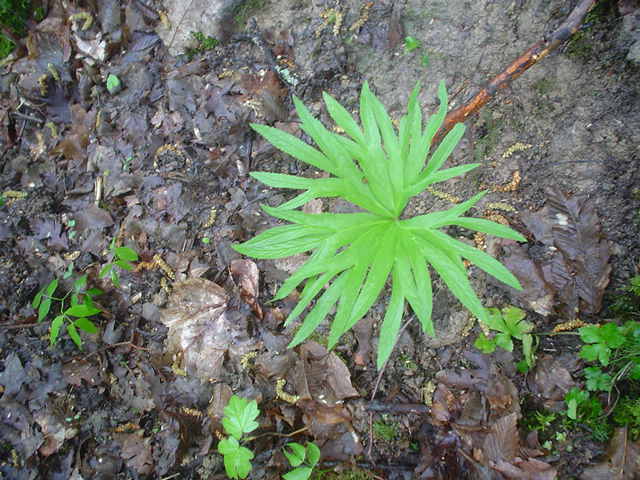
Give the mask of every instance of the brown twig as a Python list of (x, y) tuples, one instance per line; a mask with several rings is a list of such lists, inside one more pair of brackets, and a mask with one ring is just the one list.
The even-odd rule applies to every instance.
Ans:
[(508, 66), (505, 70), (495, 77), (470, 100), (465, 104), (448, 113), (441, 128), (436, 135), (433, 143), (437, 144), (453, 127), (457, 123), (464, 122), (470, 115), (474, 114), (490, 100), (494, 97), (498, 90), (503, 89), (527, 70), (545, 57), (560, 45), (568, 40), (579, 28), (586, 14), (594, 7), (598, 0), (581, 0), (563, 23), (547, 37), (532, 46)]

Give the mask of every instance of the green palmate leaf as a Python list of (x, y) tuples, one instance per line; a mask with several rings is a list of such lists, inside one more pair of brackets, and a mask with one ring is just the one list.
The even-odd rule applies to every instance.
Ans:
[(266, 172), (251, 172), (250, 174), (252, 177), (269, 186), (279, 188), (302, 189), (310, 188), (314, 181), (313, 179), (304, 178), (291, 175)]
[(339, 276), (319, 299), (314, 307), (304, 320), (303, 324), (301, 325), (289, 346), (291, 348), (299, 344), (311, 335), (333, 307), (342, 293), (347, 279), (347, 271)]
[(118, 288), (120, 288), (120, 283), (119, 276), (118, 272), (114, 269), (112, 269), (110, 273), (110, 277), (113, 284)]
[(86, 287), (87, 281), (87, 275), (83, 275), (79, 277), (74, 281), (74, 291), (77, 293), (82, 291)]
[(327, 157), (312, 147), (290, 134), (281, 130), (263, 125), (251, 124), (252, 128), (266, 139), (273, 145), (279, 149), (300, 161), (320, 169), (331, 173), (335, 173), (335, 169)]
[(360, 128), (349, 112), (332, 97), (332, 96), (325, 92), (323, 92), (323, 98), (327, 107), (328, 112), (336, 124), (342, 128), (347, 134), (353, 138), (353, 140), (365, 146), (365, 138)]
[(496, 343), (495, 339), (490, 339), (483, 333), (481, 333), (474, 342), (474, 346), (482, 352), (486, 354), (490, 354), (494, 352), (496, 348)]
[(221, 440), (218, 445), (218, 452), (222, 454), (225, 467), (225, 471), (228, 477), (232, 479), (245, 479), (251, 471), (252, 467), (250, 460), (254, 458), (253, 452), (245, 447), (241, 446), (236, 438), (230, 437)]
[(109, 263), (102, 267), (99, 273), (99, 277), (102, 278), (109, 274), (112, 270), (114, 266), (113, 264)]
[(132, 271), (134, 268), (133, 264), (126, 260), (116, 260), (115, 264), (122, 269), (128, 271)]
[(256, 429), (259, 425), (255, 420), (259, 415), (259, 411), (256, 400), (250, 401), (244, 398), (233, 395), (224, 409), (224, 416), (222, 422), (224, 428), (227, 433), (239, 441), (243, 434), (248, 433)]
[(517, 232), (503, 225), (488, 220), (477, 218), (469, 218), (463, 217), (451, 222), (452, 225), (457, 225), (469, 229), (499, 237), (510, 239), (522, 242), (526, 242), (526, 238)]
[[(278, 207), (262, 206), (266, 213), (290, 223), (272, 228), (233, 248), (239, 252), (256, 258), (271, 259), (309, 252), (308, 260), (284, 282), (273, 300), (283, 299), (304, 283), (298, 303), (286, 320), (286, 325), (302, 316), (302, 323), (289, 346), (296, 346), (306, 339), (335, 308), (328, 341), (329, 349), (365, 315), (378, 299), (390, 277), (390, 300), (381, 326), (377, 363), (379, 369), (387, 361), (395, 345), (407, 301), (425, 333), (433, 336), (431, 267), (460, 302), (484, 323), (491, 321), (470, 283), (462, 258), (511, 287), (521, 289), (518, 279), (498, 261), (485, 253), (447, 235), (438, 229), (452, 225), (519, 241), (526, 241), (521, 235), (507, 227), (484, 219), (463, 217), (487, 192), (482, 192), (448, 209), (405, 219), (402, 214), (411, 197), (420, 193), (430, 185), (464, 174), (480, 165), (472, 164), (444, 168), (446, 161), (464, 133), (463, 125), (456, 125), (430, 155), (432, 141), (445, 118), (447, 110), (447, 94), (443, 81), (438, 87), (439, 109), (424, 125), (419, 101), (419, 84), (411, 93), (406, 115), (401, 116), (398, 131), (380, 101), (365, 82), (360, 95), (360, 123), (329, 94), (322, 95), (330, 116), (348, 136), (341, 136), (325, 128), (298, 99), (294, 99), (302, 130), (311, 137), (317, 149), (289, 134), (267, 126), (253, 125), (254, 129), (274, 145), (299, 160), (329, 173), (328, 178), (304, 178), (269, 172), (253, 172), (253, 177), (272, 187), (304, 191)], [(493, 344), (513, 348), (512, 336), (523, 341), (527, 363), (533, 363), (528, 323), (505, 314)], [(311, 214), (295, 210), (312, 199), (339, 197), (366, 211), (348, 214), (323, 213)]]

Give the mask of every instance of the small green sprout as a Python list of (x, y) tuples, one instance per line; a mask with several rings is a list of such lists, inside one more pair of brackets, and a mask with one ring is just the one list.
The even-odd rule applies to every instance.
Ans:
[[(86, 290), (87, 275), (82, 275), (74, 281), (73, 288), (60, 298), (54, 296), (59, 286), (59, 281), (55, 278), (38, 292), (32, 301), (32, 307), (38, 311), (38, 322), (43, 322), (57, 302), (58, 306), (58, 313), (51, 322), (49, 339), (51, 345), (56, 344), (63, 326), (70, 337), (80, 350), (82, 348), (83, 342), (78, 330), (95, 335), (99, 330), (90, 318), (99, 314), (101, 310), (94, 305), (93, 298), (102, 294), (101, 290), (94, 288)], [(64, 275), (68, 277), (69, 269)]]
[(317, 465), (320, 459), (320, 449), (312, 442), (307, 443), (306, 447), (295, 442), (290, 442), (283, 448), (283, 452), (294, 469), (282, 476), (286, 480), (308, 480), (313, 472), (314, 467)]
[(233, 395), (224, 409), (224, 416), (222, 422), (224, 430), (229, 436), (222, 439), (218, 444), (218, 452), (223, 455), (226, 474), (230, 479), (246, 478), (252, 469), (251, 461), (254, 457), (253, 452), (240, 444), (243, 436), (259, 427), (259, 425), (255, 420), (260, 413), (255, 400), (250, 401), (241, 397)]
[(614, 323), (607, 323), (601, 326), (597, 325), (589, 325), (579, 329), (580, 338), (585, 344), (580, 351), (580, 357), (588, 361), (594, 361), (598, 360), (603, 366), (608, 366), (612, 351), (624, 344), (625, 338), (618, 326)]
[(117, 76), (113, 74), (109, 74), (106, 81), (106, 87), (109, 93), (113, 95), (117, 93), (121, 90), (122, 86), (121, 82), (118, 76)]
[(188, 47), (185, 51), (185, 53), (189, 59), (192, 59), (195, 55), (203, 53), (207, 51), (212, 50), (220, 43), (216, 38), (209, 36), (204, 35), (202, 32), (191, 32), (192, 36), (196, 42), (196, 47)]
[(578, 418), (578, 407), (582, 404), (588, 401), (589, 397), (589, 392), (582, 390), (577, 387), (573, 387), (565, 396), (565, 401), (567, 405), (567, 409), (566, 413), (569, 418), (575, 420)]
[(117, 247), (114, 238), (110, 244), (110, 249), (111, 261), (103, 266), (99, 273), (99, 277), (102, 278), (109, 275), (114, 285), (119, 288), (120, 286), (120, 281), (119, 274), (116, 268), (117, 267), (122, 270), (131, 271), (134, 269), (134, 265), (130, 262), (134, 262), (138, 261), (138, 254), (132, 249), (128, 247)]
[(404, 40), (404, 47), (405, 53), (409, 53), (421, 47), (421, 42), (417, 39), (416, 38), (411, 36), (407, 36)]
[(532, 324), (524, 320), (526, 313), (517, 307), (510, 306), (500, 310), (496, 308), (490, 308), (488, 319), (483, 323), (492, 330), (499, 332), (491, 338), (487, 337), (483, 332), (474, 342), (474, 346), (484, 353), (487, 354), (493, 353), (497, 346), (511, 352), (514, 348), (513, 339), (521, 340), (523, 347), (523, 352), (524, 362), (518, 365), (519, 370), (527, 372), (534, 364), (535, 360), (533, 352), (533, 337), (530, 333), (533, 328)]
[(373, 432), (375, 437), (390, 443), (398, 437), (398, 424), (395, 422), (391, 422), (386, 420), (380, 420), (373, 422)]

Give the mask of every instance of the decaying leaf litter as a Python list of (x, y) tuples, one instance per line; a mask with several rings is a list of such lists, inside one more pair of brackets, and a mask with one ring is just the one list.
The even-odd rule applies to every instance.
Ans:
[[(550, 409), (561, 409), (563, 396), (575, 383), (575, 344), (556, 337), (543, 338), (536, 369), (525, 377), (516, 372), (511, 351), (483, 357), (471, 345), (477, 328), (446, 290), (436, 285), (434, 319), (439, 337), (429, 341), (409, 324), (380, 383), (375, 404), (368, 401), (377, 377), (372, 361), (382, 307), (375, 307), (354, 333), (353, 340), (330, 353), (321, 345), (322, 335), (294, 350), (285, 350), (294, 331), (280, 328), (296, 298), (269, 305), (277, 286), (300, 261), (254, 263), (239, 257), (228, 246), (251, 236), (273, 222), (259, 213), (259, 203), (278, 204), (287, 199), (252, 181), (246, 174), (254, 168), (308, 176), (315, 173), (283, 157), (248, 129), (248, 122), (270, 123), (300, 136), (289, 98), (294, 93), (313, 105), (325, 89), (341, 100), (352, 98), (364, 79), (370, 79), (391, 107), (417, 78), (444, 78), (461, 98), (489, 76), (475, 58), (476, 73), (452, 67), (451, 46), (464, 43), (436, 37), (442, 24), (475, 38), (479, 18), (456, 17), (461, 5), (434, 4), (431, 12), (417, 11), (418, 4), (339, 4), (336, 9), (268, 6), (239, 34), (212, 51), (188, 59), (171, 57), (156, 32), (164, 11), (160, 4), (110, 1), (97, 6), (52, 7), (44, 21), (33, 28), (26, 43), (29, 55), (4, 66), (3, 170), (0, 239), (7, 255), (2, 264), (2, 399), (3, 474), (11, 478), (46, 476), (107, 478), (119, 474), (204, 478), (224, 470), (215, 449), (223, 407), (233, 393), (259, 400), (262, 435), (254, 441), (254, 478), (279, 478), (287, 465), (279, 450), (290, 432), (303, 430), (294, 439), (316, 441), (328, 466), (353, 463), (381, 478), (559, 478), (584, 471), (584, 478), (598, 478), (610, 467), (633, 479), (635, 465), (628, 460), (636, 446), (625, 441), (627, 432), (616, 432), (605, 458), (604, 447), (576, 437), (580, 456), (561, 447), (553, 456), (532, 437), (520, 438), (517, 424), (530, 397)], [(637, 137), (638, 112), (632, 101), (638, 72), (623, 62), (619, 37), (598, 33), (600, 58), (568, 58), (567, 51), (548, 59), (555, 67), (602, 71), (591, 88), (614, 87), (608, 101), (628, 108), (593, 105), (593, 125), (573, 123), (571, 142), (558, 142), (559, 133), (545, 136), (542, 120), (518, 131), (528, 114), (560, 115), (569, 103), (562, 84), (547, 94), (523, 76), (490, 116), (471, 121), (471, 132), (454, 162), (475, 154), (474, 144), (489, 152), (486, 171), (462, 185), (447, 185), (411, 206), (417, 210), (450, 204), (481, 186), (494, 192), (476, 214), (502, 219), (531, 237), (528, 245), (472, 238), (503, 258), (525, 286), (521, 297), (486, 284), (486, 299), (495, 305), (516, 304), (527, 310), (541, 332), (577, 317), (596, 320), (610, 276), (619, 284), (637, 259), (637, 230), (629, 219), (639, 202), (633, 198)], [(46, 324), (37, 325), (30, 299), (55, 276), (62, 278), (72, 262), (74, 271), (87, 274), (90, 282), (104, 290), (99, 335), (86, 336), (82, 353), (66, 338), (49, 348)], [(123, 275), (119, 290), (97, 276), (113, 237), (141, 254), (137, 270)], [(572, 6), (511, 6), (506, 16), (523, 30), (522, 47), (533, 41), (521, 23), (530, 15), (545, 17), (546, 29), (563, 21)], [(422, 24), (429, 67), (403, 53), (402, 38)], [(557, 155), (572, 157), (584, 132), (594, 132), (585, 144), (610, 160), (604, 167), (591, 157), (557, 162)], [(374, 422), (394, 423), (401, 434), (392, 439), (372, 435)], [(329, 202), (308, 206), (309, 211), (349, 211), (350, 205)], [(311, 18), (307, 29), (281, 21), (295, 11)], [(401, 95), (391, 96), (386, 81), (394, 72)], [(107, 76), (118, 76), (121, 90), (107, 91)], [(612, 4), (607, 21), (619, 26), (620, 14)], [(615, 112), (626, 120), (619, 127), (609, 121)], [(487, 146), (496, 129), (504, 139)], [(378, 59), (376, 69), (362, 56)], [(519, 140), (532, 147), (513, 148)]]

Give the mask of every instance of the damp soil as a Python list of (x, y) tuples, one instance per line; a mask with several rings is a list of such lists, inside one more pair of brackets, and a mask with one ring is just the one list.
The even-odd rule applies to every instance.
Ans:
[[(580, 383), (577, 337), (540, 336), (536, 367), (525, 375), (516, 369), (521, 350), (482, 355), (472, 345), (482, 329), (434, 274), (434, 320), (437, 338), (424, 337), (417, 322), (409, 322), (380, 378), (375, 368), (377, 328), (384, 315), (388, 292), (331, 354), (325, 350), (328, 323), (299, 349), (285, 349), (296, 328), (282, 326), (296, 298), (269, 304), (277, 288), (305, 258), (250, 262), (230, 247), (279, 222), (262, 212), (260, 204), (279, 205), (293, 194), (263, 186), (247, 174), (254, 169), (312, 177), (321, 174), (278, 151), (250, 130), (250, 122), (271, 124), (306, 139), (299, 127), (291, 98), (296, 95), (326, 124), (332, 124), (320, 101), (325, 90), (354, 112), (365, 79), (395, 119), (403, 114), (409, 92), (419, 80), (424, 114), (437, 110), (437, 83), (445, 80), (452, 109), (466, 102), (480, 87), (565, 19), (577, 2), (554, 1), (308, 2), (300, 0), (249, 2), (226, 19), (225, 39), (215, 47), (173, 56), (156, 33), (165, 19), (161, 1), (111, 1), (52, 7), (43, 23), (31, 26), (27, 54), (2, 66), (2, 141), (0, 229), (0, 471), (5, 478), (225, 478), (222, 458), (216, 451), (223, 408), (232, 393), (258, 400), (261, 412), (251, 478), (280, 478), (289, 468), (281, 450), (288, 440), (316, 442), (322, 449), (322, 476), (340, 478), (575, 478), (600, 459), (608, 446), (579, 429), (544, 449), (522, 422), (534, 410), (562, 411), (565, 391)], [(512, 226), (529, 238), (526, 246), (475, 238), (462, 229), (449, 232), (498, 256), (528, 283), (523, 295), (506, 289), (470, 265), (471, 282), (487, 307), (518, 306), (539, 334), (571, 320), (604, 321), (618, 289), (638, 272), (640, 211), (640, 68), (627, 58), (631, 42), (629, 21), (618, 3), (606, 0), (593, 10), (572, 39), (521, 76), (466, 122), (466, 133), (448, 163), (479, 162), (479, 169), (415, 197), (405, 213), (412, 216), (447, 207), (484, 189), (490, 191), (473, 212)], [(41, 323), (31, 301), (40, 289), (58, 277), (58, 296), (73, 290), (74, 281), (85, 274), (89, 286), (99, 288), (97, 334), (82, 333), (82, 349), (63, 331), (54, 346), (49, 342), (54, 309)], [(565, 269), (590, 265), (587, 295), (570, 286), (562, 290), (540, 272), (546, 261)], [(119, 270), (120, 287), (100, 275), (113, 243), (134, 249), (140, 255), (134, 271)], [(567, 215), (573, 236), (559, 255), (552, 235), (559, 215)], [(308, 207), (313, 211), (352, 212), (349, 204), (327, 199)], [(96, 21), (86, 29), (70, 16), (84, 12)], [(122, 85), (111, 93), (105, 84), (108, 74), (117, 76)], [(408, 52), (404, 38), (415, 37), (418, 47)]]

